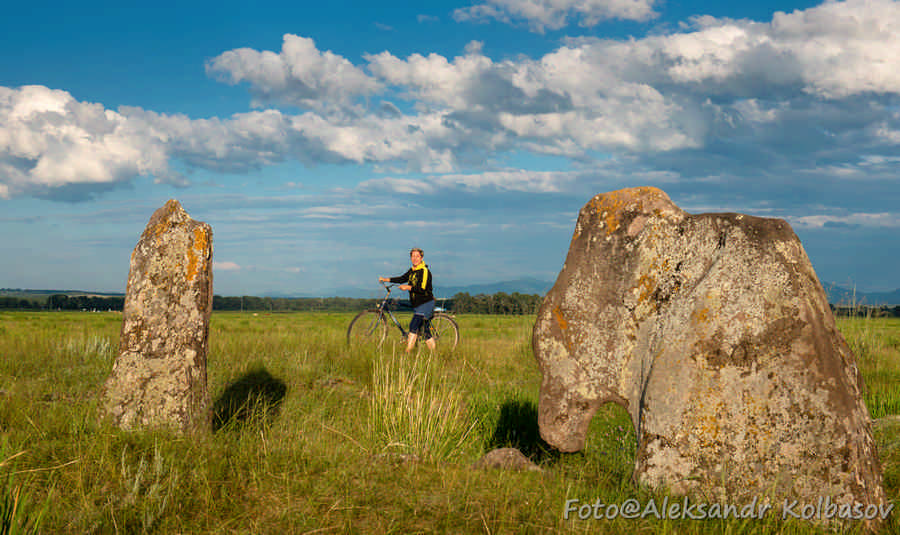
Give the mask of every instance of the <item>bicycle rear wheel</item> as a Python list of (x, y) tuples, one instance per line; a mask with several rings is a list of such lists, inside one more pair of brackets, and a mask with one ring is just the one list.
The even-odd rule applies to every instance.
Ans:
[(433, 315), (430, 321), (430, 327), (432, 336), (438, 345), (444, 346), (451, 350), (455, 349), (460, 337), (458, 325), (450, 315), (444, 313), (438, 312)]
[(382, 312), (378, 310), (366, 310), (358, 314), (351, 322), (347, 331), (347, 343), (352, 346), (373, 345), (380, 346), (383, 342), (386, 336), (387, 330), (387, 325)]

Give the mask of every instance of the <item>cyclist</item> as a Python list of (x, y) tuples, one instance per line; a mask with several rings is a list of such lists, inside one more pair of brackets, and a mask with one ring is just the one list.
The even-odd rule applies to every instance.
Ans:
[(415, 247), (410, 252), (411, 267), (405, 274), (395, 277), (379, 277), (379, 282), (406, 283), (399, 286), (401, 290), (409, 291), (410, 301), (415, 313), (410, 323), (406, 353), (410, 353), (415, 345), (419, 329), (424, 326), (424, 333), (426, 344), (429, 349), (434, 350), (435, 344), (430, 332), (429, 321), (434, 313), (435, 301), (432, 291), (432, 275), (428, 267), (423, 261), (424, 253), (421, 248)]

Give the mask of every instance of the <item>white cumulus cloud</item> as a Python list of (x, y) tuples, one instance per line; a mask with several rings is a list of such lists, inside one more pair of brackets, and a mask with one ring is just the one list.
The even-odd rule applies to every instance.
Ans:
[(714, 84), (713, 90), (738, 96), (750, 93), (763, 94), (794, 86), (809, 94), (828, 99), (868, 93), (900, 93), (900, 4), (894, 0), (849, 0), (844, 2), (828, 2), (810, 9), (788, 13), (776, 12), (769, 23), (724, 19), (703, 16), (694, 18), (686, 31), (669, 35), (654, 36), (628, 43), (619, 42), (594, 45), (609, 53), (616, 52), (616, 69), (627, 79), (643, 79), (650, 83), (699, 84), (697, 90), (709, 90), (708, 84)]
[(45, 194), (66, 186), (93, 185), (100, 189), (107, 188), (138, 175), (154, 174), (163, 177), (169, 175), (163, 140), (159, 133), (130, 121), (126, 116), (93, 103), (78, 102), (69, 93), (40, 86), (25, 86), (18, 89), (0, 87), (0, 184), (5, 197), (26, 192)]
[(378, 82), (343, 57), (328, 51), (319, 51), (312, 39), (285, 33), (281, 51), (277, 53), (243, 48), (227, 51), (209, 61), (207, 65), (208, 72), (222, 75), (224, 79), (232, 83), (249, 82), (252, 92), (258, 100), (257, 104), (269, 104), (275, 102), (285, 102), (305, 107), (317, 107), (323, 103), (343, 104), (359, 96), (364, 96), (379, 90)]

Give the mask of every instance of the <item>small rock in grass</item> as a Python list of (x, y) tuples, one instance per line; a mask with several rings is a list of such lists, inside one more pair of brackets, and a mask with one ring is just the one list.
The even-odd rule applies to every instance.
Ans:
[(473, 468), (480, 469), (490, 468), (494, 469), (511, 470), (515, 470), (542, 471), (540, 468), (517, 449), (513, 448), (498, 448), (489, 452), (473, 464)]

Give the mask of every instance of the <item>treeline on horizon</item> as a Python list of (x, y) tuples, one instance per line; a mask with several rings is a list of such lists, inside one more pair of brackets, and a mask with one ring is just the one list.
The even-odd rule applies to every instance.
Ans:
[[(372, 308), (380, 301), (372, 298), (329, 297), (325, 298), (281, 298), (250, 296), (227, 296), (213, 295), (213, 311), (282, 312), (317, 311), (324, 312), (349, 312)], [(543, 299), (542, 295), (500, 292), (493, 294), (479, 294), (473, 296), (467, 293), (459, 293), (448, 299), (438, 299), (438, 306), (452, 313), (463, 314), (527, 315), (536, 313)], [(122, 311), (124, 306), (124, 296), (96, 296), (55, 294), (41, 298), (27, 298), (7, 296), (0, 296), (0, 310)], [(900, 317), (900, 306), (832, 305), (831, 309), (836, 316), (885, 317)], [(408, 309), (408, 301), (397, 299), (395, 309)]]
[[(306, 311), (341, 312), (358, 311), (374, 307), (380, 300), (369, 298), (328, 297), (324, 298), (281, 298), (250, 296), (227, 296), (213, 295), (213, 311), (287, 312)], [(544, 297), (536, 294), (506, 293), (501, 292), (493, 294), (479, 294), (473, 296), (467, 293), (459, 293), (448, 299), (438, 299), (438, 306), (455, 313), (518, 315), (535, 313)], [(29, 310), (106, 311), (122, 311), (124, 306), (124, 296), (98, 296), (53, 294), (42, 299), (4, 296), (0, 297), (0, 309)], [(397, 300), (397, 309), (409, 308), (407, 300)]]

